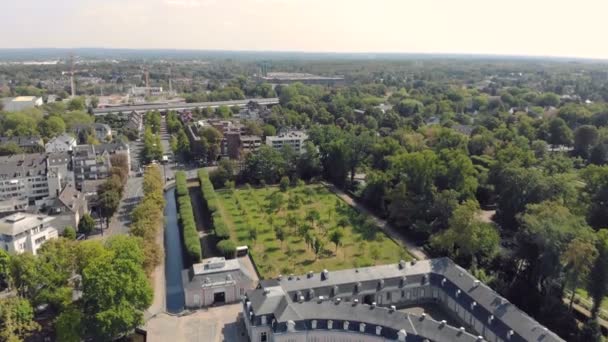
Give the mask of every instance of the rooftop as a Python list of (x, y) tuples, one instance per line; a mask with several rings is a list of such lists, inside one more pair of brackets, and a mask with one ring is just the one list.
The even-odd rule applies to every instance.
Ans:
[(29, 230), (38, 226), (42, 224), (47, 223), (53, 220), (53, 218), (49, 216), (43, 215), (38, 215), (26, 213), (16, 213), (9, 216), (0, 219), (0, 233), (5, 235), (14, 236)]
[(0, 157), (0, 178), (15, 178), (38, 175), (45, 175), (47, 167), (46, 159), (46, 155), (41, 153), (36, 154), (22, 154)]
[[(490, 288), (476, 279), (465, 270), (447, 258), (441, 258), (408, 263), (403, 261), (397, 264), (333, 271), (326, 271), (299, 276), (289, 276), (274, 280), (261, 282), (259, 288), (248, 293), (247, 297), (251, 304), (251, 309), (255, 315), (274, 315), (279, 324), (288, 320), (329, 319), (365, 322), (386, 326), (403, 327), (403, 321), (407, 316), (394, 314), (388, 315), (385, 311), (373, 310), (363, 305), (344, 304), (336, 305), (326, 301), (331, 298), (350, 297), (356, 294), (375, 294), (381, 289), (392, 289), (396, 290), (429, 284), (441, 289), (450, 298), (466, 308), (475, 307), (474, 316), (483, 322), (497, 320), (492, 326), (493, 333), (504, 336), (512, 329), (518, 340), (531, 341), (542, 340), (546, 342), (562, 340)], [(436, 340), (432, 335), (424, 337)], [(319, 297), (326, 299), (317, 301)]]

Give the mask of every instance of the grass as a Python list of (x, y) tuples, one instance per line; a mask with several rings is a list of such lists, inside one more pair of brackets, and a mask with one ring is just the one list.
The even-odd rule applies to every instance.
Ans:
[[(579, 304), (590, 310), (592, 306), (592, 300), (585, 289), (579, 287), (576, 291), (576, 297), (583, 300), (579, 300)], [(608, 319), (608, 297), (605, 297), (600, 307), (600, 311), (602, 311), (599, 316), (605, 319)]]
[[(302, 274), (312, 270), (316, 272), (326, 269), (342, 269), (392, 263), (396, 263), (399, 259), (412, 260), (407, 251), (389, 238), (364, 216), (342, 201), (322, 185), (304, 185), (282, 192), (276, 187), (269, 187), (254, 189), (248, 187), (234, 190), (225, 189), (217, 191), (218, 197), (218, 208), (222, 213), (232, 238), (239, 245), (247, 245), (262, 277), (267, 279), (282, 274)], [(310, 233), (322, 242), (323, 246), (317, 256), (303, 237), (307, 226)], [(337, 248), (330, 240), (333, 231), (340, 229), (343, 233), (342, 244)], [(283, 242), (279, 241), (275, 231), (277, 226), (283, 229), (285, 237)], [(318, 212), (318, 218), (309, 217), (310, 212)], [(257, 237), (253, 241), (251, 231), (256, 229)]]

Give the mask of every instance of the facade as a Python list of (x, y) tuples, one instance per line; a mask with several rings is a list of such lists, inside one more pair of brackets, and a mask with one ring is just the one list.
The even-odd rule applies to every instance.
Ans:
[(132, 87), (130, 90), (130, 95), (135, 96), (146, 96), (148, 95), (153, 96), (159, 96), (163, 95), (163, 88), (161, 87)]
[(17, 213), (0, 219), (0, 247), (12, 254), (19, 254), (25, 252), (29, 252), (35, 255), (40, 247), (47, 241), (58, 237), (58, 231), (50, 225), (54, 218), (48, 216), (23, 213)]
[(2, 100), (4, 107), (4, 111), (11, 112), (21, 111), (30, 108), (32, 108), (43, 105), (43, 101), (41, 97), (29, 96), (19, 96), (14, 98), (7, 98)]
[[(563, 340), (513, 305), (448, 258), (442, 258), (413, 262), (402, 261), (397, 264), (328, 272), (315, 273), (299, 276), (280, 277), (276, 280), (262, 281), (256, 289), (248, 292), (243, 299), (243, 318), (251, 342), (306, 342), (310, 341), (327, 342), (339, 341), (344, 342), (429, 341), (440, 342), (463, 341), (534, 341), (555, 342)], [(458, 327), (449, 324), (444, 320), (436, 321), (424, 313), (417, 315), (397, 310), (425, 304), (433, 304), (438, 306), (457, 322)]]
[(300, 131), (292, 131), (276, 136), (266, 136), (266, 144), (276, 149), (281, 149), (285, 146), (288, 145), (292, 147), (296, 153), (304, 153), (304, 142), (308, 139), (308, 135), (304, 132)]
[(242, 135), (239, 133), (231, 133), (224, 136), (224, 138), (226, 141), (226, 153), (229, 158), (235, 160), (241, 159), (244, 155), (258, 150), (262, 144), (262, 139), (260, 136), (246, 135)]
[(4, 217), (16, 213), (16, 212), (27, 211), (29, 206), (29, 202), (27, 197), (22, 197), (20, 198), (16, 197), (11, 198), (4, 198), (0, 199), (0, 217)]
[(72, 156), (74, 173), (75, 183), (77, 189), (82, 189), (82, 183), (86, 180), (93, 180), (104, 179), (109, 176), (111, 168), (111, 156), (115, 154), (124, 154), (127, 158), (127, 165), (131, 165), (129, 145), (120, 142), (118, 143), (112, 143), (97, 145), (78, 145), (74, 147)]
[(47, 155), (43, 154), (21, 154), (16, 155), (0, 157), (0, 197), (7, 199), (14, 198), (21, 198), (26, 197), (31, 202), (49, 197), (50, 193), (49, 188), (60, 188), (61, 179), (58, 177), (48, 177)]
[(206, 307), (215, 304), (233, 303), (240, 301), (245, 292), (254, 288), (255, 284), (254, 276), (249, 274), (246, 268), (241, 264), (240, 259), (233, 259), (227, 260), (222, 257), (217, 257), (203, 260), (202, 263), (194, 264), (190, 269), (182, 271), (182, 275), (185, 297), (185, 306), (188, 308), (197, 308)]
[(12, 137), (0, 137), (0, 145), (4, 145), (7, 144), (12, 143), (16, 145), (21, 148), (24, 153), (36, 153), (43, 152), (45, 147), (42, 138), (38, 137), (18, 136)]
[(76, 138), (66, 133), (64, 133), (48, 141), (45, 145), (45, 151), (48, 153), (52, 153), (71, 152), (77, 144)]

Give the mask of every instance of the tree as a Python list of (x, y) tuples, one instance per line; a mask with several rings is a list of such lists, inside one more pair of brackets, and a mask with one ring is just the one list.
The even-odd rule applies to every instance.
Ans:
[(32, 307), (29, 302), (25, 299), (17, 297), (7, 297), (9, 298), (0, 299), (0, 341), (16, 342), (25, 340), (31, 333), (40, 329), (40, 326), (33, 320), (34, 316), (34, 312)]
[(70, 240), (75, 240), (76, 238), (76, 231), (73, 227), (69, 226), (66, 226), (64, 230), (62, 236)]
[(593, 301), (593, 306), (591, 310), (592, 316), (594, 318), (598, 317), (598, 313), (601, 306), (602, 302), (608, 293), (608, 229), (603, 229), (597, 232), (597, 239), (596, 248), (598, 252), (597, 256), (593, 262), (587, 284), (587, 289)]
[(574, 133), (574, 150), (576, 154), (586, 159), (589, 155), (590, 149), (597, 144), (599, 136), (596, 126), (584, 125), (577, 128)]
[(87, 213), (85, 213), (78, 223), (78, 231), (83, 234), (88, 235), (92, 232), (95, 227), (95, 222), (91, 215)]
[(308, 211), (306, 215), (306, 219), (310, 221), (312, 226), (314, 227), (315, 226), (315, 222), (320, 220), (320, 214), (318, 210), (313, 208), (309, 211)]
[(581, 280), (586, 279), (591, 267), (597, 256), (597, 250), (592, 241), (588, 241), (580, 238), (576, 238), (568, 244), (565, 251), (562, 255), (562, 261), (565, 266), (566, 274), (566, 284), (570, 289), (572, 293), (571, 295), (569, 308), (571, 312), (576, 292)]
[(54, 115), (49, 116), (40, 122), (39, 126), (39, 130), (42, 136), (48, 138), (55, 137), (65, 132), (66, 128), (66, 125), (64, 121), (61, 117)]
[(9, 286), (10, 280), (10, 268), (11, 260), (10, 256), (7, 251), (3, 250), (5, 249), (0, 249), (0, 291)]
[(70, 111), (75, 111), (84, 110), (85, 108), (85, 102), (83, 98), (81, 97), (74, 97), (68, 102), (67, 109)]
[(313, 240), (312, 245), (315, 256), (315, 260), (316, 260), (323, 249), (324, 245), (324, 244), (320, 238), (318, 237), (316, 237), (311, 240)]
[(105, 191), (100, 195), (98, 200), (100, 211), (101, 216), (106, 219), (106, 224), (109, 228), (109, 223), (114, 214), (117, 210), (119, 205), (120, 200), (120, 196), (118, 192), (112, 190), (110, 191)]
[(563, 119), (559, 118), (553, 118), (549, 123), (549, 132), (548, 142), (553, 145), (570, 145), (572, 142), (572, 132)]
[(343, 231), (340, 229), (336, 229), (332, 231), (329, 237), (329, 240), (336, 245), (336, 254), (337, 255), (338, 248), (342, 243), (342, 242), (344, 235)]
[(290, 183), (289, 179), (287, 176), (283, 176), (280, 181), (280, 189), (282, 192), (286, 192), (288, 190)]
[(304, 151), (299, 157), (297, 163), (297, 174), (300, 179), (308, 180), (319, 175), (322, 170), (320, 155), (317, 149), (312, 142), (306, 141), (304, 145)]
[(283, 228), (279, 226), (276, 226), (275, 229), (275, 234), (277, 238), (281, 243), (281, 248), (283, 247), (283, 243), (285, 239), (285, 232)]
[[(111, 340), (124, 335), (143, 323), (143, 312), (152, 302), (152, 290), (143, 269), (143, 252), (139, 244), (135, 242), (134, 238), (124, 237), (128, 240), (113, 240), (109, 245), (110, 252), (92, 259), (82, 272), (83, 297), (82, 302), (85, 324), (89, 334), (101, 340)], [(128, 246), (130, 251), (121, 250)]]
[(92, 96), (90, 99), (90, 104), (91, 108), (97, 108), (99, 104), (99, 98), (96, 96)]
[(434, 246), (448, 251), (449, 255), (463, 257), (472, 259), (472, 264), (475, 265), (479, 257), (483, 261), (488, 260), (494, 256), (498, 250), (500, 238), (497, 230), (493, 225), (483, 222), (478, 218), (479, 210), (479, 206), (477, 202), (473, 200), (468, 200), (455, 209), (449, 221), (449, 228), (440, 234), (433, 237), (431, 241)]
[(250, 227), (249, 232), (249, 238), (255, 245), (256, 239), (257, 241), (258, 234), (257, 229), (254, 227)]
[(74, 307), (70, 307), (57, 316), (55, 323), (56, 336), (58, 341), (74, 342), (78, 342), (82, 341), (83, 319), (82, 312)]

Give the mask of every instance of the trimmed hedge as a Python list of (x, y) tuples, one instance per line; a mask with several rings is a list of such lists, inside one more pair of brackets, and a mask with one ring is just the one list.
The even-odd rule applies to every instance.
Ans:
[(185, 172), (181, 171), (175, 172), (176, 191), (178, 197), (184, 196), (189, 194), (187, 186), (187, 181)]
[[(202, 196), (206, 203), (211, 216), (215, 234), (218, 239), (223, 240), (230, 239), (230, 232), (220, 211), (218, 211), (217, 198), (212, 182), (210, 180), (208, 172), (204, 169), (199, 169), (198, 174), (201, 188)], [(232, 245), (236, 245), (233, 241)], [(218, 249), (220, 248), (218, 242)]]
[(175, 176), (176, 182), (176, 192), (179, 215), (179, 217), (183, 232), (184, 245), (187, 257), (190, 263), (199, 263), (202, 257), (202, 251), (193, 211), (190, 197), (188, 191), (186, 181), (186, 174), (182, 171), (178, 171)]
[(217, 243), (217, 248), (224, 257), (229, 258), (234, 258), (236, 253), (236, 249), (237, 247), (235, 243), (231, 240), (225, 239), (227, 240), (222, 240)]

